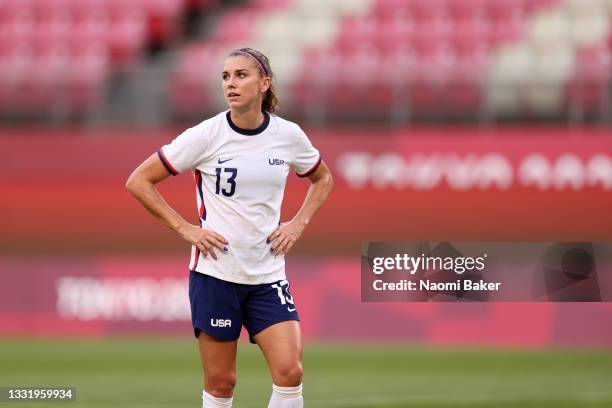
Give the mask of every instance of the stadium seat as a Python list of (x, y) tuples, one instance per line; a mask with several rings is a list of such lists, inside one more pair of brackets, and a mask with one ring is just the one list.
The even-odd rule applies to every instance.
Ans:
[(376, 0), (373, 6), (371, 16), (379, 20), (384, 20), (388, 21), (392, 20), (397, 13), (402, 13), (410, 14), (410, 9), (408, 5), (408, 0)]
[(440, 18), (443, 16), (447, 17), (447, 0), (407, 0), (407, 6), (411, 14), (418, 20), (423, 21), (434, 20)]
[(597, 46), (579, 50), (577, 54), (576, 69), (574, 74), (568, 82), (566, 86), (566, 95), (569, 105), (575, 104), (581, 106), (584, 111), (589, 112), (595, 112), (611, 102), (610, 87), (606, 86), (612, 77), (612, 57), (610, 49), (605, 46)]
[(487, 14), (493, 23), (500, 21), (506, 21), (506, 20), (524, 16), (525, 10), (523, 2), (519, 0), (509, 1), (489, 0), (486, 5)]
[(486, 8), (486, 0), (449, 0), (446, 6), (450, 17), (455, 20), (469, 20), (477, 18), (481, 19), (485, 18)]
[(229, 43), (234, 43), (241, 42), (253, 35), (256, 15), (256, 11), (251, 9), (233, 9), (223, 14), (218, 20), (212, 36), (210, 42)]

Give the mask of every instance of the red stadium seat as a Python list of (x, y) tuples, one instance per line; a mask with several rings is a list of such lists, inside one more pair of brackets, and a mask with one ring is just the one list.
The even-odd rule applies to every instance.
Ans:
[(148, 32), (149, 40), (161, 44), (165, 43), (176, 36), (178, 32), (178, 19), (182, 6), (182, 0), (149, 0), (144, 4), (148, 19)]

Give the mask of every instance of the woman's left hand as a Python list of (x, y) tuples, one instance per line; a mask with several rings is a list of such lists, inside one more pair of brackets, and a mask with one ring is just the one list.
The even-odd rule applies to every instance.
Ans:
[(290, 221), (281, 224), (268, 238), (268, 240), (271, 244), (271, 251), (277, 256), (281, 254), (285, 255), (289, 252), (301, 235), (305, 227), (305, 225), (297, 221)]

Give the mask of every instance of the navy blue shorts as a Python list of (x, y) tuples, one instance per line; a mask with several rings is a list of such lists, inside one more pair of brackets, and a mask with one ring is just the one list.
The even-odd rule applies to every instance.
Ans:
[(253, 336), (270, 326), (280, 322), (299, 319), (293, 299), (289, 291), (289, 281), (283, 280), (267, 284), (248, 285), (230, 282), (197, 272), (190, 271), (189, 286), (189, 295), (194, 333), (197, 338), (202, 331), (219, 340), (229, 341), (238, 339), (243, 325), (248, 332), (251, 343), (255, 343)]

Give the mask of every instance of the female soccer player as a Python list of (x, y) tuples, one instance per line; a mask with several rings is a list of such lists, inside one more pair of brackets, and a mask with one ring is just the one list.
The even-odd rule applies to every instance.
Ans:
[[(176, 232), (192, 246), (190, 265), (189, 293), (194, 331), (198, 340), (204, 375), (203, 407), (231, 407), (236, 379), (236, 361), (237, 339), (244, 324), (251, 340), (260, 347), (270, 368), (273, 384), (269, 408), (302, 407), (302, 341), (298, 315), (285, 273), (284, 257), (293, 246), (328, 195), (333, 185), (330, 171), (299, 126), (274, 115), (277, 99), (272, 82), (273, 75), (268, 59), (261, 53), (248, 47), (231, 52), (225, 61), (222, 74), (222, 87), (229, 109), (188, 129), (143, 162), (128, 178), (126, 187), (156, 219)], [(193, 225), (187, 222), (166, 203), (155, 188), (156, 183), (190, 168), (194, 174), (200, 225)], [(290, 221), (280, 224), (280, 209), (289, 169), (310, 180), (311, 184), (302, 207)]]

